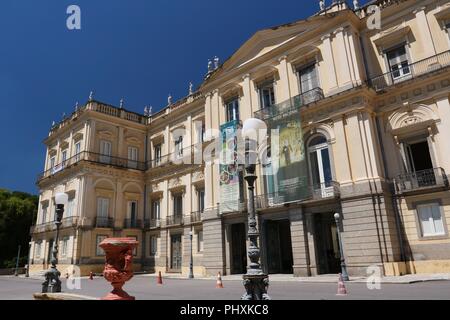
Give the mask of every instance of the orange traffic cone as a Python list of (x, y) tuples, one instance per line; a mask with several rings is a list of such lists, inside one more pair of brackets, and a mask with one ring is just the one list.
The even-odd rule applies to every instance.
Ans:
[(216, 286), (216, 288), (224, 288), (221, 276), (221, 274), (222, 273), (218, 272)]
[(162, 277), (161, 272), (160, 270), (157, 278), (157, 284), (159, 285), (163, 285)]
[(347, 295), (347, 290), (345, 286), (345, 284), (343, 280), (342, 274), (339, 274), (338, 288), (337, 295), (342, 296)]
[(90, 272), (89, 279), (92, 280), (93, 280), (93, 272)]

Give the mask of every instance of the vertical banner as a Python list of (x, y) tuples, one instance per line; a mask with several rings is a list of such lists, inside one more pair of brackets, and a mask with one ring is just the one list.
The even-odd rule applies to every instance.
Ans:
[(275, 194), (271, 197), (274, 204), (279, 204), (296, 201), (303, 200), (309, 196), (308, 185), (308, 177), (302, 128), (299, 109), (290, 107), (286, 110), (280, 109), (271, 111), (271, 116), (265, 119), (269, 130), (271, 142), (272, 170), (273, 177), (268, 181), (273, 181)]
[(235, 212), (239, 209), (240, 190), (239, 183), (239, 176), (237, 158), (237, 145), (238, 141), (237, 132), (239, 128), (239, 121), (232, 121), (225, 124), (220, 127), (221, 135), (221, 149), (219, 170), (220, 178), (220, 213)]

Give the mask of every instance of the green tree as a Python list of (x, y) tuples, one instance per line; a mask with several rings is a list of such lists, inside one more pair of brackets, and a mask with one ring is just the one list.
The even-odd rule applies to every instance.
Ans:
[(21, 256), (19, 262), (22, 267), (26, 263), (28, 254), (30, 237), (30, 228), (36, 218), (38, 205), (38, 196), (16, 191), (12, 192), (4, 189), (0, 189), (0, 268), (10, 267), (15, 264), (18, 246), (21, 245)]

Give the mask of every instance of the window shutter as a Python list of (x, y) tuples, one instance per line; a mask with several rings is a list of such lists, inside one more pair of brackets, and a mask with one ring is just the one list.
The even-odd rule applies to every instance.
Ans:
[(437, 205), (432, 205), (431, 207), (432, 213), (432, 217), (434, 228), (435, 233), (440, 235), (445, 234), (445, 232), (442, 218), (441, 213), (440, 207)]

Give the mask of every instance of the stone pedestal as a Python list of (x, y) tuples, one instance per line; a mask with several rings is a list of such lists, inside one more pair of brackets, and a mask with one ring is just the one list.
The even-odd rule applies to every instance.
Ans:
[(129, 295), (122, 289), (123, 285), (133, 277), (132, 258), (133, 260), (133, 250), (139, 243), (133, 238), (108, 238), (101, 242), (99, 246), (105, 251), (106, 259), (105, 268), (103, 273), (106, 280), (111, 283), (114, 289), (106, 296), (101, 299), (103, 300), (135, 300), (135, 298)]

